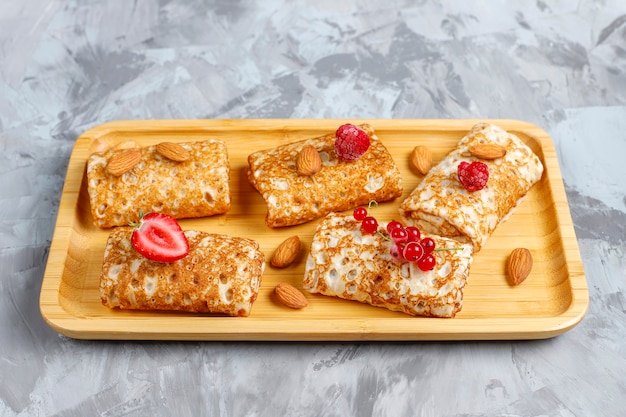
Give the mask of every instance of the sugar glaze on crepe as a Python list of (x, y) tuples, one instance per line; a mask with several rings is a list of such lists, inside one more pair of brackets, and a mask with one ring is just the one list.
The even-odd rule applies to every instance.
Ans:
[[(543, 166), (538, 156), (518, 137), (493, 124), (478, 123), (469, 132), (446, 157), (429, 171), (420, 183), (400, 205), (400, 214), (406, 218), (408, 223), (412, 223), (425, 232), (452, 238), (473, 244), (475, 253), (479, 251), (499, 224), (507, 219), (524, 198), (530, 189), (542, 176)], [(470, 162), (479, 160), (489, 167), (489, 179), (484, 189), (469, 193), (459, 182), (457, 176), (457, 167), (462, 160)], [(507, 152), (504, 157), (493, 160), (478, 159), (470, 154), (470, 146), (481, 143), (494, 143), (505, 147)]]
[[(414, 263), (394, 260), (389, 253), (391, 242), (377, 233), (365, 234), (361, 232), (360, 224), (353, 216), (332, 213), (325, 217), (318, 226), (315, 232), (306, 263), (303, 284), (304, 289), (310, 292), (352, 300), (417, 316), (446, 317), (453, 317), (462, 309), (463, 291), (468, 279), (472, 256), (472, 245), (462, 244), (454, 240), (432, 236), (439, 248), (460, 248), (456, 250), (436, 251), (437, 264), (432, 271), (422, 272)], [(386, 224), (382, 222), (381, 227), (385, 228)]]

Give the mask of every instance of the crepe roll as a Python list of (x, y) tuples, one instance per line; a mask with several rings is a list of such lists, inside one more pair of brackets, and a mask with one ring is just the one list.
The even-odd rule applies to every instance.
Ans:
[[(315, 232), (306, 263), (302, 288), (310, 292), (352, 300), (416, 316), (424, 316), (450, 318), (455, 316), (462, 308), (464, 288), (468, 280), (473, 251), (471, 245), (463, 244), (451, 239), (432, 236), (438, 248), (447, 248), (451, 249), (435, 252), (436, 264), (433, 270), (421, 271), (414, 262), (394, 260), (390, 253), (392, 242), (379, 233), (366, 234), (361, 231), (360, 223), (351, 216), (332, 213), (325, 217), (318, 226)], [(383, 222), (381, 229), (387, 227)]]
[[(250, 184), (262, 195), (267, 207), (266, 222), (267, 226), (275, 228), (300, 224), (322, 217), (331, 212), (347, 210), (374, 200), (381, 202), (391, 200), (401, 196), (403, 190), (400, 172), (388, 150), (377, 136), (371, 126), (365, 124), (360, 126), (368, 135), (371, 140), (369, 149), (356, 161), (347, 162), (339, 159), (334, 150), (335, 133), (282, 145), (277, 147), (252, 153), (248, 158), (249, 167), (247, 175)], [(321, 157), (321, 169), (313, 175), (299, 175), (296, 166), (297, 155), (307, 145), (312, 145)]]
[[(419, 184), (400, 205), (400, 214), (423, 231), (472, 244), (475, 252), (480, 250), (500, 223), (506, 220), (523, 200), (533, 185), (539, 181), (543, 172), (543, 166), (538, 156), (518, 137), (493, 124), (478, 123), (469, 132), (445, 158), (430, 170)], [(483, 189), (471, 192), (466, 190), (458, 180), (457, 171), (459, 164), (463, 161), (481, 161), (487, 165), (489, 173), (488, 181)], [(469, 149), (478, 144), (496, 144), (506, 149), (506, 154), (502, 157), (488, 160), (475, 157)]]
[(142, 256), (132, 247), (131, 238), (133, 229), (129, 227), (119, 227), (111, 230), (105, 250), (100, 283), (101, 303), (110, 308), (141, 310), (161, 310), (200, 313), (217, 313), (233, 316), (248, 316), (257, 297), (265, 265), (264, 255), (260, 250), (257, 242), (250, 239), (209, 233), (198, 231), (185, 231), (189, 244), (190, 250), (187, 256), (175, 262), (163, 263), (152, 261)]
[[(139, 220), (139, 211), (164, 213), (178, 219), (210, 216), (227, 212), (230, 208), (229, 174), (230, 170), (227, 149), (223, 141), (216, 139), (194, 142), (178, 143), (169, 147), (186, 154), (184, 158), (177, 158), (176, 154), (171, 154), (162, 150), (159, 145), (130, 149), (111, 149), (101, 153), (95, 153), (90, 156), (87, 163), (88, 192), (93, 220), (98, 227), (104, 228), (126, 225)], [(122, 173), (117, 172), (111, 173), (111, 165), (114, 160), (126, 162), (123, 157), (137, 155), (137, 160), (128, 159), (127, 170)]]

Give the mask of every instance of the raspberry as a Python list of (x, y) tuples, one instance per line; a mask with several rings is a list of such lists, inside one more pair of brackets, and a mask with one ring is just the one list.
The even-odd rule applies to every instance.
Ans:
[(488, 181), (489, 173), (487, 165), (481, 162), (477, 161), (470, 163), (463, 161), (458, 166), (457, 173), (459, 181), (467, 191), (472, 192), (483, 189)]
[(336, 130), (335, 151), (338, 157), (342, 160), (349, 162), (354, 161), (361, 157), (366, 152), (370, 145), (370, 139), (366, 132), (354, 125), (350, 124), (344, 124)]

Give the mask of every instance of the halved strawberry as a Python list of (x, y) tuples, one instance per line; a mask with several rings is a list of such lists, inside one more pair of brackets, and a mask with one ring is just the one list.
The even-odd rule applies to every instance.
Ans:
[(177, 221), (171, 216), (160, 213), (151, 213), (140, 217), (139, 223), (135, 225), (131, 240), (133, 247), (141, 254), (148, 259), (159, 262), (173, 262), (186, 256), (189, 252), (189, 246), (188, 241), (183, 231)]

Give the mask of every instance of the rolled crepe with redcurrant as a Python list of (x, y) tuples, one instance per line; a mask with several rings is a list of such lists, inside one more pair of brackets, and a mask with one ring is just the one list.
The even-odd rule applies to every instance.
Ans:
[[(247, 174), (249, 182), (262, 196), (266, 203), (267, 209), (266, 222), (267, 226), (274, 228), (300, 224), (322, 217), (331, 212), (347, 210), (374, 200), (379, 202), (391, 200), (400, 197), (403, 191), (400, 172), (389, 152), (370, 125), (364, 124), (359, 127), (370, 137), (370, 144), (365, 153), (353, 160), (341, 160), (335, 150), (336, 133), (282, 145), (250, 154), (248, 158), (249, 167)], [(296, 164), (297, 155), (307, 145), (313, 146), (319, 153), (321, 160), (321, 169), (312, 176), (298, 174)]]
[(264, 257), (257, 242), (250, 239), (209, 233), (200, 231), (185, 231), (189, 246), (189, 252), (184, 258), (171, 262), (158, 262), (148, 259), (135, 250), (131, 242), (133, 227), (118, 227), (111, 231), (106, 245), (100, 281), (100, 292), (102, 304), (110, 308), (137, 310), (156, 310), (179, 311), (197, 313), (219, 313), (231, 316), (248, 316), (257, 297), (265, 264)]
[[(435, 242), (435, 264), (432, 270), (423, 271), (416, 263), (394, 257), (394, 242), (383, 233), (369, 233), (362, 230), (361, 222), (349, 215), (331, 213), (322, 220), (315, 231), (306, 263), (302, 288), (310, 292), (356, 301), (412, 315), (449, 318), (453, 317), (462, 309), (463, 291), (468, 279), (473, 250), (471, 244), (462, 244), (452, 239), (430, 236)], [(381, 223), (378, 230), (384, 230), (387, 224)]]
[[(456, 239), (473, 245), (475, 253), (480, 250), (500, 223), (506, 220), (525, 197), (530, 189), (542, 176), (543, 166), (538, 156), (518, 137), (493, 124), (478, 123), (469, 132), (446, 157), (429, 171), (420, 183), (400, 205), (400, 214), (410, 223), (415, 225), (425, 232)], [(488, 179), (484, 188), (476, 191), (468, 191), (459, 179), (458, 168), (462, 162), (472, 163), (477, 162), (484, 163), (488, 169)], [(481, 159), (472, 155), (470, 151), (471, 147), (479, 144), (496, 144), (506, 148), (506, 153), (503, 157), (491, 160)]]

